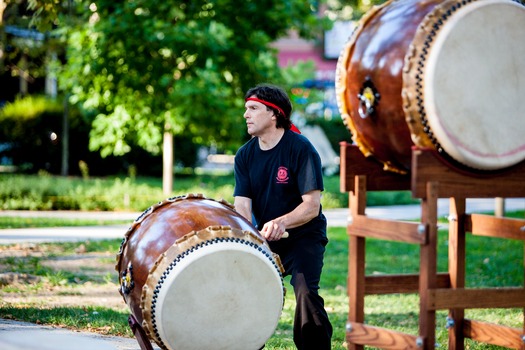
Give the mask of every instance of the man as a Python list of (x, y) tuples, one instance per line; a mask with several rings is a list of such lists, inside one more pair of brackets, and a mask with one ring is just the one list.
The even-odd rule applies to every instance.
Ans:
[(332, 327), (324, 307), (324, 301), (318, 293), (325, 248), (328, 241), (326, 233), (326, 219), (322, 213), (320, 201), (323, 182), (320, 157), (310, 142), (295, 129), (290, 120), (292, 105), (286, 93), (278, 87), (270, 85), (258, 85), (247, 92), (245, 98), (245, 117), (248, 132), (253, 138), (240, 148), (235, 157), (235, 177), (234, 204), (237, 211), (246, 218), (254, 223), (269, 243), (272, 250), (279, 255), (285, 269), (285, 276), (290, 275), (296, 299), (296, 305), (294, 323), (294, 342), (299, 350), (329, 350), (331, 346)]

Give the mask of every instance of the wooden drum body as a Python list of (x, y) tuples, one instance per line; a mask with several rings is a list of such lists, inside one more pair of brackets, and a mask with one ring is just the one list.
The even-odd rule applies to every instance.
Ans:
[(384, 164), (385, 169), (403, 173), (410, 170), (412, 146), (436, 149), (449, 164), (474, 172), (496, 171), (515, 165), (525, 159), (525, 30), (525, 6), (515, 1), (507, 0), (392, 0), (380, 6), (375, 7), (364, 16), (351, 36), (339, 59), (336, 74), (336, 86), (338, 102), (343, 120), (351, 132), (354, 141), (366, 156), (373, 156)]
[(232, 206), (224, 201), (218, 202), (199, 195), (188, 195), (168, 199), (153, 206), (143, 213), (128, 230), (118, 255), (116, 268), (119, 273), (120, 292), (135, 318), (141, 323), (148, 336), (164, 349), (260, 349), (276, 328), (283, 307), (284, 293), (282, 276), (283, 270), (279, 257), (273, 253), (255, 227), (234, 210)]

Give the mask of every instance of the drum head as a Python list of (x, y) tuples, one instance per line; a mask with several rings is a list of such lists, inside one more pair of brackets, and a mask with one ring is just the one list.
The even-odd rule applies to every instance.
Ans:
[(234, 350), (257, 349), (263, 346), (276, 329), (283, 305), (283, 289), (281, 276), (269, 253), (248, 242), (237, 239), (216, 239), (195, 247), (172, 262), (160, 278), (154, 293), (152, 309), (152, 322), (157, 336), (168, 349), (200, 350), (205, 349), (223, 349)]
[(424, 70), (423, 89), (426, 118), (432, 132), (431, 136), (436, 145), (457, 161), (472, 168), (484, 170), (494, 170), (514, 165), (525, 159), (525, 29), (525, 7), (510, 0), (486, 0), (467, 3), (464, 7), (459, 3), (449, 12), (435, 13), (436, 21), (443, 22), (442, 26), (434, 37), (429, 35), (426, 43), (429, 47), (428, 58)]

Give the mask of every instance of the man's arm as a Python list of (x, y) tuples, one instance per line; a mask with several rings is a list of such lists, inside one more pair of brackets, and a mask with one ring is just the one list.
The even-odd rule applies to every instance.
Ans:
[(247, 197), (236, 196), (235, 198), (234, 196), (234, 206), (236, 211), (244, 217), (250, 222), (252, 222), (251, 199)]
[(262, 228), (261, 233), (267, 240), (280, 240), (287, 229), (298, 227), (308, 222), (314, 218), (319, 214), (321, 194), (321, 190), (314, 190), (302, 195), (302, 203), (299, 205), (292, 211), (284, 215), (267, 222)]

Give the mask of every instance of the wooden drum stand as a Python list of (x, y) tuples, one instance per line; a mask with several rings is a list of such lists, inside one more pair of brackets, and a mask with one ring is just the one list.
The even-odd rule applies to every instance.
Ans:
[[(525, 330), (477, 321), (464, 318), (464, 310), (474, 308), (525, 308), (525, 287), (465, 289), (465, 233), (525, 241), (525, 220), (466, 213), (466, 198), (525, 197), (525, 162), (497, 175), (475, 177), (464, 174), (447, 167), (434, 150), (412, 149), (411, 175), (401, 175), (384, 171), (380, 163), (370, 158), (365, 158), (356, 146), (341, 142), (341, 192), (349, 192), (350, 218), (347, 230), (349, 237), (348, 287), (349, 303), (349, 312), (346, 335), (349, 350), (363, 349), (364, 345), (387, 349), (435, 349), (436, 310), (449, 309), (449, 349), (464, 349), (464, 339), (469, 338), (484, 343), (525, 350)], [(418, 293), (420, 302), (419, 335), (416, 336), (365, 324), (364, 305), (365, 294)], [(365, 241), (366, 237), (416, 244), (420, 245), (420, 269), (419, 274), (365, 276)], [(365, 214), (367, 191), (386, 191), (390, 190), (411, 190), (413, 198), (421, 198), (421, 223), (368, 218)], [(437, 273), (437, 236), (438, 198), (450, 198), (448, 273)]]

